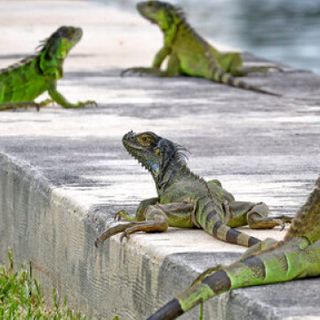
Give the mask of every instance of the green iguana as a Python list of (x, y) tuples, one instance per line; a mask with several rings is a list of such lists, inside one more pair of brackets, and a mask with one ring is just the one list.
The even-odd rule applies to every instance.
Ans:
[[(222, 53), (212, 46), (197, 33), (187, 22), (181, 9), (165, 2), (155, 1), (145, 1), (137, 4), (137, 8), (141, 15), (153, 23), (158, 24), (164, 35), (164, 45), (158, 52), (155, 57), (151, 68), (145, 68), (141, 67), (124, 70), (122, 74), (129, 72), (146, 73), (157, 76), (170, 77), (182, 75), (205, 78), (212, 81), (225, 84), (239, 88), (276, 96), (280, 95), (246, 83), (235, 77), (247, 75), (252, 72), (264, 72), (271, 68), (281, 70), (278, 66), (260, 66), (244, 67), (241, 54), (237, 52), (232, 52)], [(166, 72), (160, 70), (161, 64), (167, 57), (169, 58)]]
[[(82, 36), (82, 30), (79, 28), (62, 26), (57, 30), (41, 45), (37, 54), (28, 57), (19, 62), (8, 67), (0, 70), (0, 111), (19, 108), (30, 107), (35, 107), (38, 109), (47, 105), (54, 101), (58, 104), (65, 108), (79, 108), (92, 105), (96, 105), (95, 101), (90, 101), (71, 103), (65, 99), (61, 93), (57, 91), (57, 80), (63, 78), (63, 63), (69, 52), (80, 40)], [(53, 100), (47, 99), (39, 103), (33, 101), (34, 99), (46, 91)]]
[(123, 210), (116, 213), (116, 218), (129, 221), (110, 228), (103, 232), (96, 241), (96, 246), (108, 238), (117, 233), (123, 232), (121, 239), (139, 231), (152, 232), (165, 232), (169, 226), (184, 228), (201, 228), (218, 239), (231, 243), (249, 247), (261, 241), (233, 228), (248, 225), (252, 228), (272, 228), (276, 226), (281, 226), (292, 220), (289, 216), (267, 217), (269, 210), (264, 203), (257, 203), (236, 201), (232, 195), (224, 189), (218, 179), (207, 182), (190, 171), (186, 164), (185, 149), (178, 145), (151, 132), (136, 134), (131, 131), (123, 136), (123, 143), (128, 152), (140, 162), (152, 175), (155, 182), (158, 195), (156, 198), (147, 199), (141, 202), (136, 213), (136, 217), (131, 217)]
[(199, 276), (189, 288), (162, 307), (147, 320), (169, 320), (174, 319), (201, 303), (217, 295), (237, 288), (282, 282), (308, 277), (320, 276), (320, 177), (316, 183), (316, 187), (308, 199), (305, 205), (299, 210), (290, 227), (283, 241), (266, 240), (254, 247), (249, 248), (242, 258), (229, 266), (218, 266), (209, 269)]

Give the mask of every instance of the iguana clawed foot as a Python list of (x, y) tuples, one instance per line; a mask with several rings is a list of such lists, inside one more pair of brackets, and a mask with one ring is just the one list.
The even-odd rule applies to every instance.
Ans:
[(119, 210), (115, 215), (114, 219), (124, 219), (130, 222), (122, 223), (115, 226), (109, 228), (99, 235), (95, 242), (95, 246), (97, 247), (112, 236), (122, 232), (120, 239), (121, 243), (125, 237), (128, 240), (131, 234), (142, 231), (143, 232), (163, 232), (167, 230), (168, 226), (166, 217), (161, 215), (153, 220), (152, 218), (146, 221), (133, 221), (136, 217), (130, 217), (128, 213), (124, 210)]
[(121, 234), (120, 239), (121, 244), (125, 238), (127, 242), (128, 241), (130, 237), (129, 233), (128, 233), (125, 231)]
[(261, 216), (254, 212), (248, 216), (248, 223), (251, 229), (271, 229), (275, 227), (280, 227), (280, 230), (283, 230), (287, 224), (291, 223), (291, 222), (293, 218), (288, 216), (283, 215), (275, 216), (270, 216), (264, 217), (266, 216)]
[(129, 222), (127, 223), (119, 224), (115, 226), (111, 227), (107, 229), (99, 235), (95, 242), (95, 246), (97, 247), (101, 244), (106, 240), (115, 235), (122, 232), (136, 224), (135, 222)]
[(278, 221), (280, 229), (280, 231), (283, 231), (285, 229), (286, 225), (286, 224), (290, 224), (292, 222), (293, 218), (288, 216), (282, 215), (284, 216), (279, 216), (274, 219), (276, 221)]
[(121, 210), (117, 212), (116, 213), (114, 216), (114, 221), (134, 221), (135, 219), (135, 217), (130, 216), (128, 212), (125, 210)]
[(92, 100), (89, 100), (85, 101), (80, 101), (77, 103), (75, 108), (93, 107), (98, 107), (98, 106), (97, 102), (96, 102)]

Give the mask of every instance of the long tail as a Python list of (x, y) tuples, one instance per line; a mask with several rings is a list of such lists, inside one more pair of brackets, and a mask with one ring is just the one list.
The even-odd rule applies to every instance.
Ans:
[(261, 242), (262, 241), (254, 237), (248, 235), (236, 229), (230, 227), (226, 225), (219, 221), (217, 221), (212, 228), (212, 230), (208, 230), (204, 229), (209, 233), (210, 233), (215, 237), (220, 240), (230, 243), (239, 245), (247, 247), (250, 247), (256, 244)]
[(214, 72), (211, 80), (238, 88), (252, 91), (264, 94), (266, 94), (274, 96), (280, 97), (283, 95), (273, 92), (260, 88), (260, 87), (249, 84), (227, 73), (226, 73), (220, 69), (219, 69), (215, 71)]
[(176, 318), (189, 310), (215, 296), (227, 291), (238, 288), (266, 284), (277, 283), (310, 276), (320, 276), (320, 241), (309, 246), (309, 242), (304, 238), (295, 238), (294, 240), (280, 245), (272, 250), (263, 253), (259, 255), (249, 257), (241, 261), (236, 262), (227, 267), (219, 268), (189, 288), (155, 312), (147, 320), (172, 320)]
[(262, 241), (246, 234), (228, 226), (222, 222), (216, 206), (210, 198), (205, 198), (198, 201), (198, 209), (196, 213), (196, 221), (202, 229), (213, 236), (218, 239), (226, 242), (243, 246), (250, 247)]

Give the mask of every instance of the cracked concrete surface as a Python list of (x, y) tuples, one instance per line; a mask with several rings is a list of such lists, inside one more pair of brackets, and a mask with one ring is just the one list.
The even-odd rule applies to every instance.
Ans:
[[(287, 72), (247, 76), (246, 81), (285, 94), (281, 99), (189, 78), (162, 79), (131, 77), (122, 78), (118, 76), (123, 67), (148, 65), (154, 53), (160, 46), (161, 36), (155, 27), (147, 23), (138, 16), (90, 1), (11, 1), (0, 3), (0, 43), (7, 43), (0, 56), (0, 68), (16, 61), (20, 56), (32, 52), (38, 41), (47, 36), (63, 23), (83, 26), (85, 36), (65, 62), (65, 78), (59, 82), (59, 88), (70, 101), (95, 98), (99, 104), (98, 108), (67, 111), (54, 105), (38, 112), (32, 109), (0, 113), (0, 260), (4, 259), (8, 247), (13, 247), (17, 262), (31, 260), (48, 293), (53, 285), (69, 297), (70, 302), (91, 316), (102, 319), (109, 319), (117, 313), (124, 319), (142, 319), (190, 283), (197, 274), (218, 263), (230, 263), (243, 252), (242, 248), (220, 242), (198, 230), (184, 230), (172, 229), (165, 234), (139, 234), (132, 236), (128, 243), (121, 244), (117, 236), (97, 250), (92, 244), (99, 231), (112, 222), (112, 213), (121, 208), (126, 208), (132, 213), (140, 200), (156, 195), (151, 177), (126, 153), (121, 144), (122, 135), (132, 129), (136, 131), (152, 130), (185, 146), (190, 150), (190, 167), (198, 174), (206, 178), (218, 178), (239, 200), (264, 201), (269, 204), (273, 212), (293, 214), (303, 204), (319, 173), (320, 93), (320, 78), (316, 75), (287, 68)], [(205, 303), (205, 319), (308, 319), (319, 318), (319, 279), (309, 279), (283, 284), (237, 290)], [(279, 239), (285, 234), (278, 231), (245, 231), (260, 238), (271, 237)], [(196, 319), (198, 314), (196, 310), (181, 319)], [(247, 62), (261, 61), (246, 53)], [(16, 42), (18, 33), (23, 40)]]

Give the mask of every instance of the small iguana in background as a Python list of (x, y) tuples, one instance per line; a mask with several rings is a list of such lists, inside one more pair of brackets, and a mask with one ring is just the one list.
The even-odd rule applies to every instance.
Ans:
[[(155, 57), (151, 68), (136, 67), (124, 70), (121, 74), (126, 74), (127, 72), (146, 73), (157, 76), (170, 77), (181, 75), (205, 78), (212, 81), (225, 84), (239, 88), (276, 96), (280, 95), (246, 83), (235, 77), (244, 76), (252, 72), (265, 72), (270, 68), (281, 70), (278, 66), (257, 66), (247, 67), (243, 66), (243, 60), (241, 54), (237, 52), (228, 52), (224, 53), (220, 52), (200, 36), (188, 23), (185, 18), (183, 11), (179, 8), (165, 2), (155, 1), (145, 1), (137, 4), (137, 8), (140, 14), (148, 20), (158, 25), (164, 36), (164, 42), (163, 46), (158, 52)], [(169, 57), (167, 71), (160, 71), (161, 65), (167, 57)]]
[[(89, 101), (73, 103), (67, 101), (61, 93), (57, 89), (57, 80), (63, 78), (63, 63), (69, 52), (80, 40), (82, 36), (82, 29), (70, 26), (62, 26), (53, 33), (41, 46), (36, 54), (29, 56), (21, 61), (6, 68), (0, 70), (0, 111), (19, 108), (32, 107), (40, 108), (50, 104), (54, 101), (58, 104), (65, 108), (78, 108), (97, 105), (94, 101)], [(39, 103), (33, 101), (46, 91), (52, 99), (47, 99)]]
[(207, 182), (190, 171), (186, 164), (185, 149), (174, 143), (151, 132), (147, 132), (136, 134), (131, 131), (123, 136), (123, 143), (128, 152), (151, 173), (156, 185), (158, 196), (141, 202), (136, 212), (136, 217), (131, 217), (123, 210), (116, 213), (116, 218), (129, 221), (110, 228), (103, 232), (96, 241), (96, 246), (113, 235), (122, 232), (121, 239), (139, 231), (152, 232), (165, 232), (169, 226), (184, 228), (201, 228), (218, 239), (223, 241), (248, 247), (260, 242), (260, 240), (232, 228), (247, 225), (255, 229), (262, 228), (267, 229), (283, 225), (290, 222), (291, 218), (286, 216), (268, 217), (269, 208), (263, 203), (257, 203), (236, 201), (232, 195), (224, 189), (218, 180), (212, 180)]
[(240, 260), (228, 266), (217, 266), (209, 269), (199, 276), (190, 287), (162, 307), (147, 320), (171, 320), (176, 318), (197, 305), (211, 298), (220, 294), (237, 288), (282, 282), (308, 277), (313, 277), (320, 276), (320, 178), (316, 181), (316, 186), (305, 204), (298, 212), (291, 225), (283, 241), (279, 241), (268, 239), (255, 246), (248, 249)]

